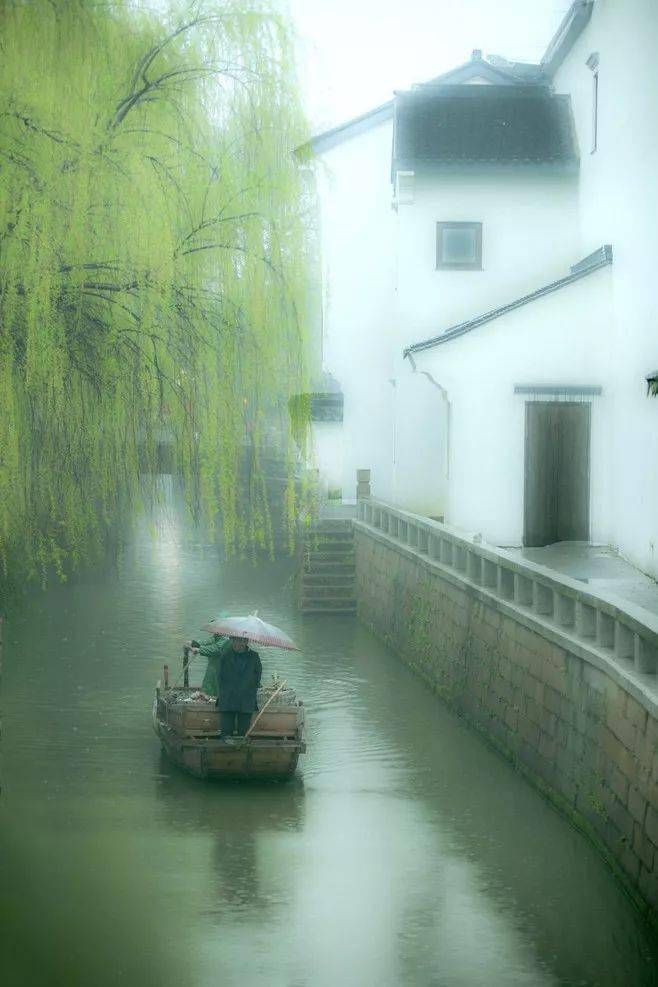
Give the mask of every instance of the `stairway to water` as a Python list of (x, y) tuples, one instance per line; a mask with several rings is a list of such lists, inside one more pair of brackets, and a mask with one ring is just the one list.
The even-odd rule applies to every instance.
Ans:
[(319, 520), (306, 533), (303, 540), (300, 580), (300, 607), (303, 614), (356, 614), (355, 569), (353, 531), (351, 520)]

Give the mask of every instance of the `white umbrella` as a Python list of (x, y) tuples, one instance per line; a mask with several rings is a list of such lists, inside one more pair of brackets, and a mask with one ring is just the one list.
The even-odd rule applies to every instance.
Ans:
[(261, 620), (256, 613), (245, 617), (219, 617), (204, 625), (202, 629), (211, 633), (229, 637), (244, 638), (254, 643), (290, 650), (300, 650), (288, 635), (275, 626)]

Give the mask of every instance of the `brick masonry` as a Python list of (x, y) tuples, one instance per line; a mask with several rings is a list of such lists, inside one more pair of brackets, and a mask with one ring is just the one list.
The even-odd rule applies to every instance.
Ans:
[(369, 534), (357, 525), (355, 535), (357, 605), (359, 618), (416, 670), (451, 708), (457, 710), (591, 838), (636, 901), (658, 925), (658, 720), (653, 712), (609, 674), (570, 649), (566, 635), (563, 647), (510, 614), (510, 606), (501, 607), (495, 599), (488, 600), (466, 583), (459, 585), (385, 537)]

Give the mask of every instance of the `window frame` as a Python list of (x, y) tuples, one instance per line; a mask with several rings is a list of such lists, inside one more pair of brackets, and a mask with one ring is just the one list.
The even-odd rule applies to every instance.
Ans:
[[(450, 271), (463, 270), (482, 270), (482, 222), (468, 221), (437, 221), (436, 226), (436, 270), (446, 270)], [(464, 229), (475, 230), (475, 249), (476, 257), (474, 262), (450, 262), (442, 259), (443, 245), (442, 235), (445, 229)]]

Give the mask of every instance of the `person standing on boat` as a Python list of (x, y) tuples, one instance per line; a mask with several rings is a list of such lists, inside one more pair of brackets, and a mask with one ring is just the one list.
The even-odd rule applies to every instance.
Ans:
[(223, 653), (230, 647), (230, 639), (218, 634), (214, 634), (209, 640), (201, 644), (194, 640), (188, 643), (193, 652), (207, 658), (208, 662), (202, 683), (201, 690), (208, 695), (216, 697), (219, 695), (219, 669)]
[(248, 639), (244, 638), (230, 637), (228, 646), (222, 653), (218, 674), (219, 696), (217, 703), (220, 714), (220, 727), (222, 738), (230, 737), (235, 732), (240, 736), (244, 736), (249, 727), (252, 715), (257, 707), (257, 691), (261, 682), (262, 666), (258, 653), (250, 649)]

